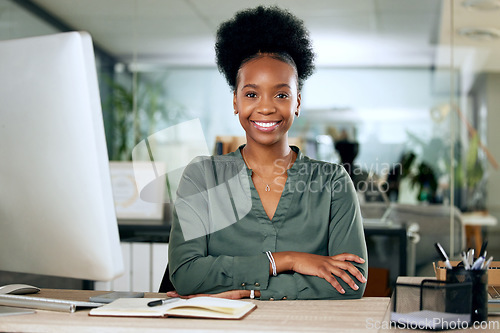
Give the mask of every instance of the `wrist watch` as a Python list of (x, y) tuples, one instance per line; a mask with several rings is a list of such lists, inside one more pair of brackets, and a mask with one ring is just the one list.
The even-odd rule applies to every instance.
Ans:
[(250, 299), (255, 299), (255, 290), (250, 290)]

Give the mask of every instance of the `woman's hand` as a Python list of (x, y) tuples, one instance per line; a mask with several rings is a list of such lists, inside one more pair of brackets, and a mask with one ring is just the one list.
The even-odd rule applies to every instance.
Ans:
[(299, 252), (279, 252), (273, 254), (277, 267), (278, 272), (289, 270), (302, 274), (307, 275), (317, 276), (326, 280), (338, 291), (344, 295), (345, 291), (334, 276), (341, 278), (345, 282), (354, 290), (358, 290), (359, 288), (350, 276), (345, 272), (347, 271), (363, 284), (367, 281), (361, 273), (351, 262), (364, 263), (364, 259), (354, 254), (344, 253), (333, 256), (325, 256)]
[[(249, 290), (231, 290), (229, 291), (228, 291), (216, 294), (205, 294), (185, 295), (187, 296), (179, 295), (176, 291), (172, 291), (165, 293), (169, 297), (177, 297), (181, 298), (186, 299), (203, 296), (208, 297), (224, 298), (229, 299), (238, 299), (247, 298), (251, 295)], [(256, 297), (260, 296), (261, 295), (256, 292)]]

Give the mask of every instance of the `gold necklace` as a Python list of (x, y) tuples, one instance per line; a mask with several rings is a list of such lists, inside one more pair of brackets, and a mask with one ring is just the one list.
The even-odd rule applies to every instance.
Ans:
[[(242, 149), (241, 154), (242, 152), (242, 157), (244, 161), (247, 165), (252, 171), (252, 174), (255, 174), (264, 185), (266, 185), (265, 190), (267, 192), (271, 191), (271, 189), (269, 183), (266, 183), (263, 177), (262, 177), (253, 170), (250, 165), (246, 159), (244, 155), (244, 151)], [(292, 158), (292, 151), (290, 151), (290, 157), (286, 169), (285, 167), (285, 171), (280, 174), (279, 175), (274, 177), (273, 182), (276, 178), (280, 177), (286, 173), (290, 165)]]

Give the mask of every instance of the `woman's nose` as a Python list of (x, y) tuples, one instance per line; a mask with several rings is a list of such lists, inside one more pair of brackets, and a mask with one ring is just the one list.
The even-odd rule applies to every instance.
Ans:
[(271, 114), (276, 112), (276, 109), (274, 104), (272, 98), (268, 98), (264, 97), (259, 101), (259, 104), (257, 110), (259, 113), (264, 114)]

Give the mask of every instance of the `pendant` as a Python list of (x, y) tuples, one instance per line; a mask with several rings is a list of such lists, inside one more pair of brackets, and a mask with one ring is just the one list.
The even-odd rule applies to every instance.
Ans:
[(267, 183), (266, 186), (265, 191), (268, 192), (270, 191), (270, 187)]

